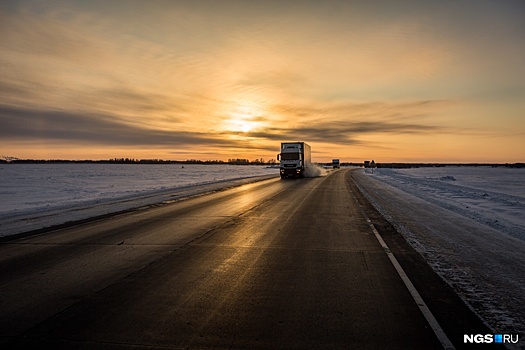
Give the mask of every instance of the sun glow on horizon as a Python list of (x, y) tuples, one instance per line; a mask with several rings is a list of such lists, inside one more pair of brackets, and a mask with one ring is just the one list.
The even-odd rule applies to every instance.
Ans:
[(231, 112), (225, 113), (229, 116), (225, 120), (223, 128), (230, 132), (239, 133), (248, 133), (254, 131), (262, 126), (261, 116), (263, 115), (262, 109), (253, 102), (249, 101), (242, 101)]
[(232, 119), (227, 121), (226, 126), (227, 131), (247, 133), (254, 130), (257, 126), (257, 123), (252, 121), (248, 119), (241, 118), (239, 119)]

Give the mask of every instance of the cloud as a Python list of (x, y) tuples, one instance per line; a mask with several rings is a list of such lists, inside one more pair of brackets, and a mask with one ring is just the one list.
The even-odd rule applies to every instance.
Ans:
[[(363, 136), (367, 134), (384, 135), (431, 135), (447, 133), (455, 134), (468, 131), (450, 127), (431, 116), (456, 103), (456, 101), (448, 100), (417, 100), (413, 101), (395, 103), (383, 102), (320, 104), (316, 106), (284, 104), (276, 105), (270, 108), (270, 113), (281, 115), (281, 121), (271, 126), (244, 133), (236, 133), (244, 136), (270, 140), (293, 140), (298, 139), (347, 145), (363, 144)], [(279, 127), (275, 127), (278, 123)]]
[[(336, 144), (351, 145), (362, 144), (361, 136), (372, 133), (387, 134), (424, 134), (448, 132), (446, 128), (429, 125), (384, 121), (343, 121), (339, 120), (311, 122), (294, 126), (282, 125), (278, 127), (272, 126), (249, 132), (216, 131), (212, 132), (161, 130), (128, 123), (112, 115), (104, 114), (28, 109), (0, 106), (0, 116), (3, 126), (0, 132), (0, 137), (5, 140), (57, 141), (72, 145), (77, 144), (99, 146), (170, 147), (176, 146), (180, 147), (201, 145), (205, 147), (274, 150), (273, 143), (285, 140), (308, 140), (312, 142), (327, 142)], [(256, 141), (273, 141), (260, 143)], [(261, 116), (259, 120), (267, 120)]]
[(216, 146), (235, 146), (234, 142), (223, 139), (216, 138), (212, 135), (198, 132), (172, 131), (143, 128), (135, 125), (131, 125), (120, 122), (112, 115), (90, 114), (48, 110), (33, 110), (16, 108), (4, 106), (0, 106), (0, 118), (2, 122), (2, 127), (0, 131), (0, 137), (5, 140), (39, 140), (46, 141), (50, 140), (61, 141), (77, 144), (137, 146), (160, 146), (189, 145), (204, 144)]
[(447, 129), (440, 127), (429, 125), (422, 125), (401, 123), (381, 122), (321, 122), (307, 126), (303, 126), (287, 128), (269, 128), (258, 131), (243, 133), (235, 133), (238, 135), (242, 135), (246, 137), (260, 138), (268, 140), (308, 140), (311, 142), (322, 142), (347, 145), (364, 144), (360, 139), (363, 135), (372, 133), (377, 134), (425, 134), (446, 133)]
[(347, 121), (394, 120), (394, 121), (414, 119), (420, 120), (440, 112), (445, 108), (459, 103), (459, 101), (453, 100), (419, 100), (399, 102), (383, 101), (355, 102), (348, 102), (344, 100), (340, 100), (336, 102), (330, 103), (319, 101), (315, 106), (300, 104), (280, 104), (274, 105), (271, 109), (272, 113), (284, 115), (295, 120), (303, 120), (312, 119), (316, 120), (323, 119)]

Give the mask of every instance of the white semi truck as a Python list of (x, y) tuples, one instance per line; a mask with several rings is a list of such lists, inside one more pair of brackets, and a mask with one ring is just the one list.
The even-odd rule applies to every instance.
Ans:
[(283, 142), (281, 145), (281, 153), (277, 155), (277, 158), (280, 162), (280, 173), (281, 179), (292, 177), (304, 177), (307, 169), (312, 167), (311, 156), (311, 148), (306, 142)]

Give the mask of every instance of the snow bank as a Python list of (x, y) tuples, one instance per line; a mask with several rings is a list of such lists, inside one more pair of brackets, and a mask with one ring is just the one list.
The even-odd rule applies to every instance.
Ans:
[(455, 289), (466, 302), (495, 332), (525, 334), (525, 169), (516, 169), (477, 167), (443, 167), (445, 168), (393, 169), (376, 169), (374, 173), (361, 170), (354, 172), (354, 177), (360, 189), (374, 205), (427, 261), (438, 274)]
[(278, 170), (259, 166), (199, 165), (164, 164), (160, 165), (146, 164), (4, 164), (0, 166), (0, 237), (93, 217), (153, 204), (203, 192), (211, 191), (241, 183), (257, 176), (278, 176)]

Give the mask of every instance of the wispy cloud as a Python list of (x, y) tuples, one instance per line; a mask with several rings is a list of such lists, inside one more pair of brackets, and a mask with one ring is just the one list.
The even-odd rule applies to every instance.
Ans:
[[(478, 133), (475, 129), (468, 129), (455, 128), (442, 122), (437, 122), (432, 116), (451, 106), (456, 105), (458, 101), (446, 100), (423, 100), (418, 101), (394, 103), (386, 102), (320, 104), (315, 107), (302, 105), (280, 104), (269, 108), (270, 112), (279, 116), (280, 122), (274, 122), (270, 125), (257, 128), (248, 132), (238, 132), (224, 131), (225, 135), (234, 135), (265, 140), (277, 141), (298, 139), (326, 143), (345, 145), (364, 145), (368, 143), (364, 137), (370, 135), (402, 135), (406, 136), (448, 134), (453, 135)], [(260, 117), (262, 121), (269, 119)]]
[(163, 146), (206, 144), (212, 146), (234, 145), (231, 141), (213, 137), (213, 135), (195, 132), (173, 131), (158, 130), (139, 127), (120, 122), (114, 116), (94, 114), (83, 114), (71, 112), (15, 109), (8, 107), (0, 107), (0, 117), (2, 121), (2, 127), (0, 131), (0, 137), (5, 140), (18, 140), (65, 141), (75, 144), (106, 145)]
[(235, 134), (247, 137), (259, 138), (267, 140), (293, 140), (297, 139), (304, 140), (309, 140), (312, 142), (320, 142), (346, 145), (363, 144), (366, 142), (360, 140), (364, 134), (428, 134), (445, 133), (451, 131), (444, 128), (435, 126), (411, 124), (382, 122), (321, 122), (307, 126), (302, 126), (291, 128), (268, 128), (260, 131), (248, 132), (244, 133), (236, 132)]

